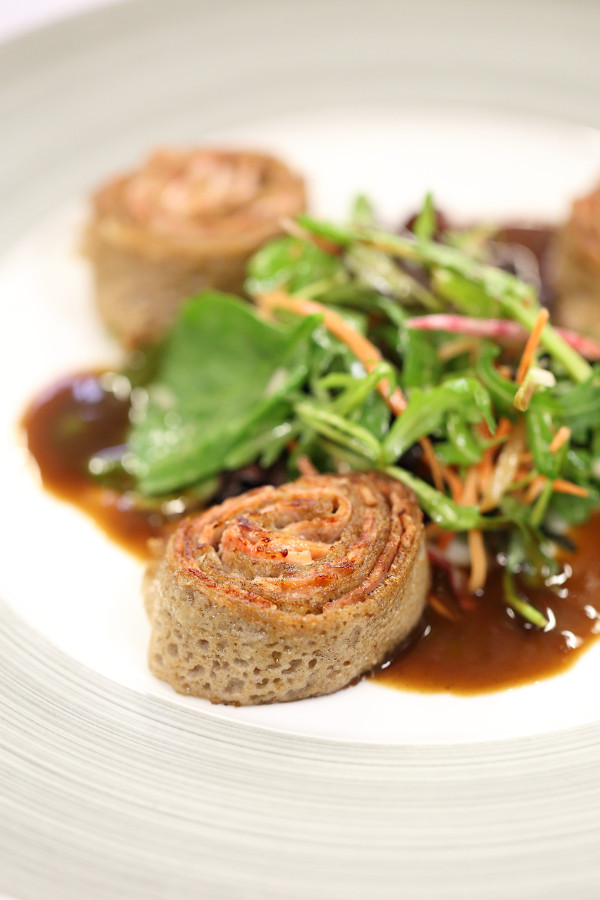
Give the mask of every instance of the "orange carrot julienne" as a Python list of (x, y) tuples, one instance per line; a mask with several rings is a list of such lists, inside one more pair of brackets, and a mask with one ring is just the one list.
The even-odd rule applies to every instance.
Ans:
[[(586, 488), (564, 479), (555, 479), (552, 483), (552, 487), (555, 492), (585, 498), (589, 497), (589, 493)], [(547, 477), (543, 475), (538, 475), (533, 480), (529, 486), (525, 496), (525, 502), (528, 504), (532, 503), (541, 493), (548, 481)]]
[(480, 489), (482, 493), (486, 490), (486, 486), (492, 480), (494, 469), (492, 455), (486, 452), (483, 455), (478, 467), (480, 485)]
[[(366, 338), (348, 324), (339, 314), (316, 301), (291, 296), (282, 291), (276, 291), (261, 295), (257, 299), (260, 306), (267, 309), (280, 308), (305, 316), (316, 314), (322, 315), (325, 328), (346, 344), (363, 365), (367, 372), (371, 372), (383, 358), (377, 348)], [(377, 390), (395, 415), (399, 416), (406, 407), (406, 400), (398, 387), (391, 391), (388, 379), (384, 378), (377, 383)]]
[(453, 501), (459, 502), (463, 494), (464, 488), (463, 482), (456, 472), (449, 466), (443, 466), (441, 471), (444, 481), (448, 484)]
[(444, 489), (444, 485), (441, 467), (429, 438), (425, 436), (420, 441), (423, 452), (424, 458), (430, 469), (436, 489), (443, 493)]
[(460, 501), (461, 505), (466, 506), (474, 506), (477, 501), (478, 473), (476, 467), (473, 466), (469, 469), (464, 483), (462, 495)]
[[(479, 529), (471, 529), (468, 533), (467, 537), (471, 567), (470, 577), (468, 584), (469, 590), (473, 593), (483, 588), (487, 577), (487, 560), (483, 532)], [(477, 502), (477, 496), (479, 484), (479, 470), (477, 466), (472, 466), (468, 471), (460, 503), (465, 506), (474, 506)]]
[(291, 236), (295, 237), (313, 244), (331, 255), (339, 255), (342, 250), (341, 246), (325, 238), (308, 231), (292, 218), (285, 217), (280, 220), (280, 225), (285, 232)]
[(485, 584), (487, 576), (487, 560), (484, 541), (482, 531), (478, 529), (473, 529), (468, 532), (468, 543), (471, 562), (471, 571), (468, 586), (470, 591), (473, 593), (483, 588)]
[(549, 446), (550, 452), (555, 453), (570, 439), (571, 431), (566, 425), (559, 428)]
[(428, 603), (438, 614), (451, 621), (458, 621), (458, 615), (447, 607), (433, 592), (428, 598)]
[(562, 493), (583, 498), (587, 498), (589, 494), (588, 490), (581, 486), (563, 479), (555, 479), (553, 482), (553, 489), (558, 493)]
[(532, 481), (527, 489), (524, 499), (527, 506), (534, 502), (541, 493), (547, 481), (546, 477), (542, 475), (537, 475)]
[(520, 385), (523, 381), (527, 372), (533, 361), (543, 330), (547, 323), (549, 318), (549, 314), (547, 308), (542, 308), (539, 312), (527, 341), (519, 366), (516, 377), (516, 383)]
[(499, 421), (496, 431), (493, 436), (497, 440), (506, 437), (511, 431), (513, 427), (513, 423), (506, 417), (502, 417)]

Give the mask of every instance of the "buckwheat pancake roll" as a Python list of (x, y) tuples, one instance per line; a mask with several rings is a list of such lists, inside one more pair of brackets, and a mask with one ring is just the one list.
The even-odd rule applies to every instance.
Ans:
[(145, 587), (146, 604), (152, 627), (149, 655), (150, 670), (178, 691), (229, 704), (254, 704), (293, 700), (336, 691), (389, 656), (420, 622), (430, 582), (421, 512), (412, 493), (398, 482), (376, 473), (307, 476), (277, 488), (262, 486), (182, 522), (147, 571)]
[(555, 276), (557, 296), (553, 312), (556, 323), (563, 326), (600, 339), (600, 184), (592, 192), (578, 198), (573, 202), (568, 220), (558, 233), (555, 249)]
[(93, 265), (97, 306), (107, 326), (122, 343), (131, 348), (161, 339), (173, 320), (178, 305), (187, 298), (209, 287), (238, 293), (242, 289), (247, 259), (267, 240), (281, 232), (281, 218), (297, 215), (305, 209), (304, 181), (279, 160), (256, 152), (210, 149), (164, 149), (152, 154), (138, 170), (110, 180), (94, 194), (92, 214), (85, 236), (85, 249)]

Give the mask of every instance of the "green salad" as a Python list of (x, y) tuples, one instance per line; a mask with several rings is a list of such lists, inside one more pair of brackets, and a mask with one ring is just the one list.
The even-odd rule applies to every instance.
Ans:
[(587, 521), (600, 501), (600, 388), (599, 347), (592, 340), (553, 328), (534, 288), (493, 263), (489, 229), (442, 230), (430, 196), (409, 230), (397, 235), (380, 230), (368, 200), (359, 197), (347, 224), (332, 224), (303, 216), (289, 224), (289, 235), (269, 241), (248, 263), (245, 299), (209, 291), (190, 300), (158, 352), (152, 376), (136, 391), (128, 440), (119, 464), (133, 477), (140, 494), (151, 497), (189, 489), (211, 495), (220, 473), (255, 463), (266, 469), (283, 459), (290, 479), (299, 473), (379, 469), (413, 489), (429, 521), (427, 532), (432, 553), (443, 556), (457, 542), (468, 550), (470, 592), (483, 590), (490, 565), (503, 567), (506, 602), (535, 626), (546, 627), (546, 615), (528, 602), (527, 587), (560, 582), (560, 549), (568, 540), (568, 527)]

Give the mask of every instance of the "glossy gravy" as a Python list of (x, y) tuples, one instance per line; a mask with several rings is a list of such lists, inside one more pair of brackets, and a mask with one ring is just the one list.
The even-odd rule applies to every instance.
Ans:
[[(563, 559), (574, 571), (565, 583), (527, 593), (529, 598), (539, 609), (552, 611), (553, 628), (545, 633), (526, 626), (504, 603), (500, 573), (490, 575), (484, 595), (473, 600), (468, 609), (458, 608), (443, 574), (435, 569), (433, 591), (447, 614), (429, 607), (421, 630), (394, 658), (369, 676), (390, 686), (424, 692), (484, 693), (549, 677), (569, 667), (600, 631), (600, 554), (598, 550), (600, 515), (572, 534), (578, 550)], [(176, 499), (144, 505), (122, 474), (121, 483), (103, 487), (88, 471), (88, 460), (97, 452), (118, 448), (123, 443), (128, 426), (129, 400), (119, 399), (109, 376), (98, 373), (84, 373), (65, 379), (47, 391), (30, 406), (23, 419), (28, 447), (38, 466), (44, 486), (54, 494), (86, 512), (109, 537), (140, 558), (147, 556), (147, 539), (165, 535), (179, 517)]]

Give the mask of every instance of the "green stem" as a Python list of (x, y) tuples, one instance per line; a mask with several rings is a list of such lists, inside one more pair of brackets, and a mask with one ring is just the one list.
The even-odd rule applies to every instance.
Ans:
[[(430, 241), (414, 239), (369, 229), (362, 230), (344, 229), (303, 216), (298, 219), (306, 229), (345, 246), (356, 241), (375, 246), (399, 257), (425, 265), (449, 270), (481, 285), (489, 295), (500, 303), (506, 316), (513, 319), (530, 331), (537, 317), (539, 305), (533, 288), (515, 276), (502, 270), (482, 263), (466, 255), (456, 248)], [(584, 382), (592, 375), (592, 369), (579, 353), (569, 346), (551, 325), (546, 325), (541, 337), (541, 344), (564, 368), (567, 373), (578, 383)]]
[(513, 574), (507, 569), (504, 576), (504, 583), (505, 597), (507, 604), (523, 617), (525, 620), (542, 629), (548, 626), (548, 619), (536, 608), (519, 596), (516, 592)]
[(541, 524), (554, 490), (552, 480), (548, 480), (536, 502), (532, 512), (530, 521), (532, 526), (538, 528)]
[(413, 490), (420, 504), (434, 522), (448, 530), (458, 532), (486, 528), (496, 528), (505, 523), (506, 519), (499, 517), (483, 517), (477, 507), (467, 506), (462, 506), (424, 481), (405, 470), (396, 466), (385, 467), (385, 472), (398, 480)]
[[(550, 324), (547, 324), (542, 332), (540, 340), (541, 345), (562, 365), (565, 370), (576, 382), (581, 383), (586, 381), (592, 376), (592, 369), (585, 359), (569, 345), (563, 339)], [(513, 319), (531, 332), (539, 311), (539, 307), (533, 308), (511, 298), (499, 299), (509, 317)]]
[(369, 431), (356, 423), (351, 422), (326, 410), (318, 409), (308, 403), (300, 403), (296, 404), (295, 411), (299, 418), (319, 434), (333, 441), (346, 446), (354, 453), (373, 463), (377, 462), (381, 457), (382, 452), (380, 444)]

